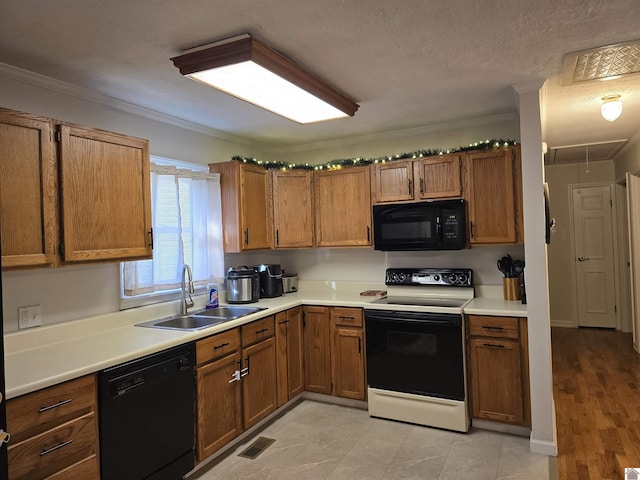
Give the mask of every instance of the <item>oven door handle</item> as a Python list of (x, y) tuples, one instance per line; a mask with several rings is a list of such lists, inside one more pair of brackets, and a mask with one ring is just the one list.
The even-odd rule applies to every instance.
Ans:
[[(454, 318), (444, 318), (440, 317), (430, 318), (412, 318), (392, 316), (390, 315), (386, 316), (377, 314), (375, 315), (366, 315), (365, 320), (379, 321), (387, 323), (399, 323), (417, 324), (437, 326), (449, 326), (456, 327), (461, 326), (461, 319), (457, 316)], [(405, 312), (401, 312), (402, 315)]]

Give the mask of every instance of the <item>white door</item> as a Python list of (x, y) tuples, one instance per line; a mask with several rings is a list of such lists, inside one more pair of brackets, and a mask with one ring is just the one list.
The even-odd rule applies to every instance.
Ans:
[(633, 339), (633, 344), (636, 351), (640, 352), (640, 247), (640, 178), (630, 173), (626, 173), (627, 202), (629, 240), (630, 277), (631, 299), (631, 308)]
[(574, 231), (575, 263), (576, 274), (578, 325), (588, 327), (616, 328), (615, 303), (615, 276), (614, 261), (611, 186), (597, 186), (572, 187), (572, 200)]

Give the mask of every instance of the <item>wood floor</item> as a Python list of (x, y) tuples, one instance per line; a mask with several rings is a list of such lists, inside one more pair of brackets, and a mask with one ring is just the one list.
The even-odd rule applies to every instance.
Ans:
[(609, 330), (552, 328), (553, 384), (556, 413), (558, 449), (559, 480), (623, 479), (625, 467), (640, 467), (640, 356), (633, 349), (631, 335)]

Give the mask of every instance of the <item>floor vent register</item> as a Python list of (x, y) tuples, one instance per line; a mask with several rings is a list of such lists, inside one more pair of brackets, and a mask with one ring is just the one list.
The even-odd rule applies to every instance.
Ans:
[(237, 456), (253, 459), (257, 457), (263, 452), (272, 444), (275, 442), (275, 439), (264, 437), (260, 437), (256, 440), (248, 447)]

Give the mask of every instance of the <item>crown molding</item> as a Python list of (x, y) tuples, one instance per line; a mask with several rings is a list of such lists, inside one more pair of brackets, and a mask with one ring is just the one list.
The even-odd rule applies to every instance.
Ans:
[(399, 139), (412, 136), (423, 135), (436, 132), (449, 131), (453, 129), (466, 128), (480, 125), (512, 121), (518, 121), (518, 116), (514, 113), (506, 113), (488, 116), (478, 117), (452, 122), (447, 122), (404, 129), (377, 133), (359, 136), (351, 136), (347, 138), (337, 139), (304, 144), (284, 146), (279, 147), (271, 146), (271, 152), (277, 154), (285, 154), (306, 152), (328, 148), (361, 144), (379, 139)]
[(252, 140), (188, 121), (129, 102), (63, 81), (59, 80), (14, 66), (0, 62), (0, 76), (69, 96), (94, 103), (103, 105), (135, 115), (178, 127), (229, 142), (255, 147), (259, 143)]

